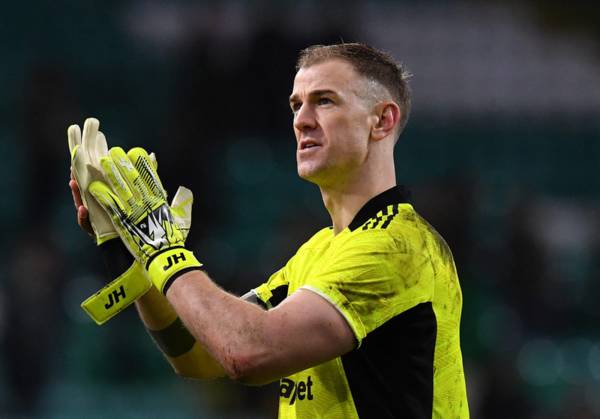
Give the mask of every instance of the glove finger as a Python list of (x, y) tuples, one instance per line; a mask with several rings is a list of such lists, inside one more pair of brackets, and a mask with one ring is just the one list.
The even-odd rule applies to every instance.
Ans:
[[(134, 199), (134, 195), (129, 185), (123, 177), (116, 164), (110, 156), (105, 156), (100, 159), (100, 164), (104, 172), (105, 178), (112, 189), (116, 194), (124, 206), (131, 206)], [(91, 170), (94, 166), (89, 165), (87, 170)]]
[(149, 157), (152, 164), (152, 167), (155, 169), (153, 170), (157, 170), (158, 165), (155, 153), (153, 152), (149, 154)]
[(171, 204), (171, 211), (174, 221), (186, 238), (191, 226), (192, 213), (193, 195), (192, 191), (187, 188), (179, 186)]
[(94, 181), (89, 186), (88, 190), (89, 192), (103, 209), (108, 213), (113, 220), (113, 222), (122, 225), (121, 220), (125, 219), (126, 213), (123, 203), (117, 195), (113, 193), (111, 189), (106, 184), (101, 181)]
[(109, 150), (110, 158), (121, 175), (121, 177), (128, 186), (135, 199), (142, 199), (151, 195), (144, 183), (140, 178), (140, 174), (139, 173), (125, 152), (121, 147), (114, 147)]
[[(76, 181), (78, 185), (82, 190), (86, 188), (88, 182), (85, 169), (86, 159), (85, 153), (82, 153), (81, 130), (79, 126), (74, 124), (67, 129), (68, 141), (71, 157), (71, 175)], [(82, 198), (83, 203), (87, 208), (87, 200), (83, 193)]]
[(193, 195), (192, 191), (185, 187), (180, 186), (177, 191), (172, 201), (171, 206), (172, 209), (185, 214), (189, 214), (190, 219), (191, 217), (191, 212), (193, 201)]
[(93, 147), (94, 142), (95, 142), (99, 127), (99, 121), (95, 118), (87, 118), (84, 123), (82, 138), (82, 142), (81, 142), (84, 152), (89, 154), (89, 150)]
[(71, 155), (71, 159), (73, 159), (77, 149), (81, 144), (81, 131), (79, 125), (74, 124), (69, 126), (67, 132), (68, 136), (68, 140), (69, 150)]
[(152, 163), (151, 159), (147, 152), (143, 148), (137, 147), (130, 150), (127, 154), (130, 160), (134, 165), (146, 186), (152, 193), (155, 196), (166, 201), (167, 197), (167, 194), (161, 182), (155, 167)]
[(90, 158), (90, 162), (95, 166), (99, 168), (100, 166), (100, 159), (103, 157), (108, 156), (108, 148), (106, 138), (102, 132), (99, 130), (95, 139), (92, 144), (89, 144), (88, 150)]

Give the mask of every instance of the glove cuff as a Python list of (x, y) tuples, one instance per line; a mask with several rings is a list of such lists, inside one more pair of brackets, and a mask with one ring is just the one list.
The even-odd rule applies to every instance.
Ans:
[(145, 265), (150, 279), (155, 286), (161, 293), (165, 294), (172, 283), (183, 274), (191, 270), (198, 270), (203, 264), (198, 261), (192, 252), (180, 246), (176, 246), (165, 250), (152, 256)]
[(140, 264), (136, 262), (120, 239), (107, 240), (99, 246), (109, 278), (116, 278), (81, 304), (82, 309), (99, 325), (103, 324), (127, 307), (151, 288), (151, 283), (145, 276), (144, 270)]
[[(119, 238), (118, 233), (114, 232), (103, 233), (101, 234), (94, 233), (93, 236), (97, 246), (102, 246), (107, 243)], [(120, 242), (122, 240), (116, 240)], [(92, 230), (96, 231), (94, 228)]]

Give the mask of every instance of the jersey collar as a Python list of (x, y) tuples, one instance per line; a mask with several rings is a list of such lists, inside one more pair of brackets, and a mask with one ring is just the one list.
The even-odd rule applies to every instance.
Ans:
[(352, 231), (358, 228), (371, 218), (375, 217), (378, 211), (385, 209), (389, 205), (404, 203), (408, 203), (409, 192), (403, 185), (397, 185), (377, 195), (369, 200), (358, 212), (348, 227)]

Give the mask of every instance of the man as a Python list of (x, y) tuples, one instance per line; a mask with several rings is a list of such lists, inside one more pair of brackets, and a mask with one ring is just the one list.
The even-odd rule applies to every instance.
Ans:
[[(123, 184), (135, 185), (138, 175), (145, 180), (153, 177), (148, 157), (144, 151), (111, 151), (102, 164), (103, 171), (117, 177), (108, 183), (96, 182), (89, 186), (90, 193), (111, 216), (121, 238), (142, 265), (155, 286), (136, 302), (141, 317), (176, 370), (184, 376), (210, 378), (225, 375), (242, 383), (259, 384), (280, 380), (279, 418), (433, 418), (468, 418), (468, 411), (459, 335), (462, 296), (451, 252), (441, 237), (411, 207), (402, 188), (396, 185), (393, 151), (395, 143), (408, 118), (410, 99), (405, 73), (388, 55), (360, 43), (310, 47), (300, 54), (290, 102), (297, 145), (297, 167), (300, 177), (318, 185), (333, 223), (306, 242), (280, 271), (240, 299), (215, 286), (191, 253), (186, 250), (175, 226), (166, 246), (157, 251), (137, 228), (151, 218), (163, 222), (164, 199), (151, 195), (128, 207), (132, 195), (146, 196), (146, 192), (118, 191)], [(71, 182), (80, 225), (87, 225), (87, 215), (75, 182)], [(180, 262), (177, 272), (165, 274)]]

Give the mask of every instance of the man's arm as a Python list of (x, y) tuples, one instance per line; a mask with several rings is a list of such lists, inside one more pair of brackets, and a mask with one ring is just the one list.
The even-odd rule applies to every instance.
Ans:
[(138, 299), (135, 304), (141, 320), (177, 374), (187, 378), (211, 379), (225, 376), (225, 372), (219, 363), (214, 360), (202, 347), (181, 323), (177, 314), (165, 297), (152, 287), (146, 294)]
[[(103, 171), (108, 174), (106, 181), (93, 181), (87, 190), (111, 217), (114, 227), (131, 253), (146, 270), (148, 276), (159, 291), (166, 294), (169, 301), (190, 332), (232, 379), (253, 384), (266, 383), (329, 360), (352, 350), (355, 345), (354, 336), (346, 320), (331, 303), (311, 291), (297, 291), (274, 309), (267, 311), (222, 291), (201, 271), (202, 263), (184, 246), (185, 232), (174, 220), (173, 211), (166, 201), (166, 195), (148, 153), (139, 147), (127, 151), (115, 146), (100, 161)], [(152, 224), (156, 228), (150, 236), (143, 227)]]
[[(142, 322), (153, 337), (159, 347), (177, 374), (189, 378), (210, 379), (225, 376), (224, 370), (195, 340), (184, 327), (177, 327), (180, 322), (177, 314), (164, 296), (152, 286), (149, 291), (137, 300), (135, 304)], [(78, 186), (75, 180), (71, 179), (69, 184), (77, 214), (77, 221), (80, 227), (89, 234), (93, 234), (88, 212), (83, 204)]]
[(167, 298), (187, 328), (210, 354), (223, 367), (229, 378), (249, 384), (264, 384), (329, 360), (351, 351), (356, 345), (355, 337), (347, 321), (330, 302), (310, 290), (300, 289), (275, 308), (267, 311), (227, 293), (214, 284), (204, 271), (196, 270), (181, 275), (168, 289)]

